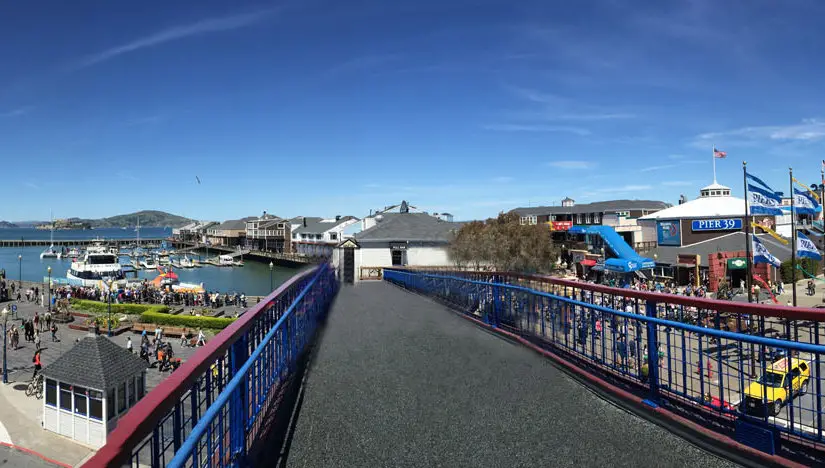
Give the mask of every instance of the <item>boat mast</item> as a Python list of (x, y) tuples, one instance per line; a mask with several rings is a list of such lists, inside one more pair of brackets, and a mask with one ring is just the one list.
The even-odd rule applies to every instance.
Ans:
[(53, 242), (54, 222), (53, 216), (53, 212), (50, 208), (50, 248), (52, 251), (54, 246)]

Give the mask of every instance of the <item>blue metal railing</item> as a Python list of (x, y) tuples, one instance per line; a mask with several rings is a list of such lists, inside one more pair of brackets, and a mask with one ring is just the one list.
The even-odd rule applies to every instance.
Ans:
[[(719, 321), (698, 320), (695, 324), (669, 319), (665, 312), (670, 295), (650, 293), (622, 302), (621, 311), (611, 305), (616, 303), (606, 295), (582, 294), (586, 284), (579, 284), (577, 289), (559, 289), (568, 296), (495, 281), (506, 279), (498, 274), (490, 274), (485, 281), (451, 275), (384, 269), (384, 279), (399, 286), (433, 297), (490, 326), (511, 332), (543, 348), (561, 353), (589, 371), (613, 375), (652, 406), (665, 405), (686, 413), (712, 419), (714, 427), (725, 427), (729, 432), (742, 431), (739, 422), (780, 435), (787, 440), (802, 441), (821, 450), (824, 441), (822, 380), (825, 370), (820, 364), (825, 347), (813, 343), (784, 340), (719, 329)], [(791, 363), (786, 372), (780, 369), (783, 364)], [(818, 342), (817, 335), (808, 340)], [(751, 319), (737, 316), (740, 321)]]
[(279, 403), (294, 374), (299, 359), (313, 338), (319, 324), (324, 318), (339, 287), (331, 265), (323, 264), (296, 275), (220, 333), (132, 408), (109, 436), (106, 444), (84, 466), (235, 466), (244, 464), (266, 431), (264, 419)]

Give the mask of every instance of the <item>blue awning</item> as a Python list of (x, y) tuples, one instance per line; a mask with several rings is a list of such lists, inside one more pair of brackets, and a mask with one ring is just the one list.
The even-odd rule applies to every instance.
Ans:
[(656, 264), (654, 260), (642, 257), (632, 259), (614, 258), (607, 259), (604, 263), (606, 271), (610, 271), (627, 273), (645, 269), (654, 268)]
[(587, 233), (587, 227), (574, 225), (566, 231), (569, 233), (574, 234), (583, 234)]

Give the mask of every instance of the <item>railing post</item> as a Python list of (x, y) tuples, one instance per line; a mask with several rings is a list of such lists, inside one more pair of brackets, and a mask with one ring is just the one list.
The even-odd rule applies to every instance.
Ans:
[[(654, 322), (648, 320), (647, 325), (648, 356), (647, 360), (648, 370), (649, 397), (643, 402), (653, 407), (658, 407), (659, 399), (659, 391), (658, 342), (657, 327)], [(646, 300), (646, 317), (656, 318), (657, 304), (652, 300)]]
[[(245, 376), (238, 388), (233, 391), (229, 401), (230, 409), (229, 413), (230, 451), (231, 457), (236, 465), (244, 463), (246, 444), (244, 435), (246, 427), (248, 403), (248, 391), (249, 379)], [(244, 334), (230, 347), (230, 375), (227, 381), (232, 379), (247, 360), (249, 356), (248, 341), (248, 335)]]
[(492, 315), (489, 319), (488, 324), (495, 328), (498, 326), (498, 321), (500, 313), (502, 306), (500, 294), (500, 287), (494, 283), (492, 287), (493, 295), (493, 311)]

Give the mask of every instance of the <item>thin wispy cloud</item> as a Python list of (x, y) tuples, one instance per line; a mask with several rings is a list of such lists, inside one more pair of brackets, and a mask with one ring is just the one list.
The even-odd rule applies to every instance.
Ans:
[(167, 118), (161, 115), (153, 115), (151, 116), (143, 117), (130, 120), (126, 122), (125, 126), (130, 126), (151, 125), (163, 122)]
[(367, 55), (354, 58), (335, 65), (323, 72), (322, 76), (327, 77), (331, 77), (347, 73), (353, 73), (373, 69), (377, 69), (388, 64), (397, 62), (403, 57), (399, 54), (376, 54), (372, 55)]
[(663, 165), (649, 166), (639, 169), (639, 172), (649, 172), (661, 170), (665, 169), (674, 168), (678, 166), (677, 164), (667, 164)]
[(35, 190), (39, 190), (40, 188), (40, 186), (35, 183), (30, 181), (27, 181), (22, 184), (26, 187)]
[(578, 102), (574, 100), (560, 95), (544, 93), (540, 91), (518, 87), (506, 87), (510, 92), (520, 99), (536, 105), (543, 110), (520, 114), (522, 117), (543, 120), (593, 121), (625, 119), (637, 118), (636, 114), (603, 106)]
[(492, 179), (493, 182), (501, 184), (506, 183), (512, 182), (514, 179), (513, 177), (505, 176), (500, 176)]
[(596, 190), (593, 192), (602, 194), (613, 193), (626, 193), (631, 192), (646, 191), (654, 188), (650, 185), (632, 184), (616, 187), (609, 187)]
[(255, 12), (200, 20), (191, 24), (175, 26), (86, 57), (71, 66), (71, 70), (78, 70), (108, 61), (129, 53), (175, 41), (202, 35), (239, 29), (260, 23), (272, 17), (279, 10), (275, 9), (269, 9)]
[(502, 124), (491, 124), (485, 125), (481, 128), (492, 131), (505, 132), (541, 132), (564, 133), (569, 133), (581, 136), (586, 136), (592, 133), (590, 130), (580, 127), (532, 124), (515, 124), (504, 123)]
[(595, 167), (595, 163), (591, 161), (579, 160), (562, 160), (560, 161), (552, 161), (545, 164), (549, 167), (552, 167), (562, 169), (587, 169)]
[(682, 187), (693, 186), (697, 183), (694, 181), (674, 180), (676, 181), (665, 181), (661, 183), (661, 185), (671, 187)]
[(34, 106), (24, 106), (0, 113), (0, 117), (4, 118), (8, 118), (19, 117), (24, 116), (30, 113), (34, 110)]
[(807, 119), (798, 124), (782, 125), (756, 126), (746, 127), (731, 130), (705, 133), (698, 135), (693, 142), (694, 147), (709, 148), (715, 142), (720, 142), (728, 145), (733, 144), (752, 143), (758, 141), (798, 141), (807, 142), (820, 140), (825, 138), (825, 121), (814, 119)]

